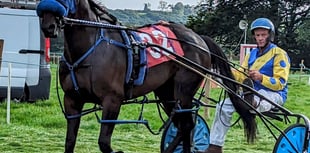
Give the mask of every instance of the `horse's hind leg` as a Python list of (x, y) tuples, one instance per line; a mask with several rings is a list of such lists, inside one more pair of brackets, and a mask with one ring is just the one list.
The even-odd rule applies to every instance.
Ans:
[[(172, 118), (172, 121), (177, 128), (178, 130), (177, 134), (175, 138), (170, 144), (168, 148), (163, 152), (165, 153), (169, 153), (173, 152), (177, 145), (179, 145), (182, 140), (183, 146), (183, 153), (191, 153), (191, 132), (195, 125), (194, 124), (193, 118), (192, 116), (192, 112), (183, 112), (181, 113), (175, 113)], [(181, 106), (181, 109), (191, 109), (192, 107), (192, 97), (190, 93), (193, 91), (188, 91), (184, 89), (180, 89), (180, 85), (177, 89), (175, 87), (175, 94), (174, 92), (175, 97)], [(184, 88), (188, 88), (185, 86), (181, 87)], [(168, 104), (168, 108), (170, 107)], [(183, 91), (185, 92), (180, 92)]]
[[(72, 119), (67, 119), (67, 130), (65, 146), (65, 153), (73, 153), (76, 142), (77, 135), (80, 123), (80, 117)], [(81, 104), (80, 102), (78, 106), (77, 103), (77, 102), (65, 95), (64, 98), (65, 109), (66, 115), (73, 115), (80, 114), (82, 110), (83, 106), (82, 102)]]
[[(183, 153), (191, 153), (191, 132), (194, 127), (195, 126), (193, 121), (192, 112), (184, 112), (180, 113), (176, 113), (173, 119), (174, 124), (175, 124), (178, 129), (178, 133), (177, 134), (181, 136), (181, 140), (183, 144)], [(182, 109), (189, 109), (192, 107), (189, 107), (181, 106)]]
[[(121, 101), (120, 99), (114, 96), (106, 96), (102, 102), (102, 120), (116, 120), (118, 116), (120, 111)], [(101, 124), (101, 127), (100, 134), (98, 142), (101, 152), (106, 153), (112, 153), (113, 151), (113, 149), (111, 147), (111, 139), (115, 124)]]
[[(181, 109), (192, 109), (193, 106), (192, 101), (201, 81), (202, 81), (202, 77), (201, 77), (184, 69), (180, 71), (179, 70), (175, 77), (175, 84), (174, 91), (175, 99), (180, 100)], [(192, 112), (184, 112), (182, 113), (176, 113), (174, 118), (174, 122), (177, 126), (179, 131), (181, 132), (183, 144), (183, 153), (190, 153), (191, 151), (191, 132), (195, 125), (192, 115)]]
[[(200, 80), (196, 75), (192, 76), (188, 76), (190, 79), (184, 76), (184, 74), (188, 75), (187, 71), (183, 69), (182, 73), (178, 73), (174, 78), (168, 81), (163, 85), (154, 91), (156, 96), (158, 96), (160, 100), (162, 100), (165, 108), (165, 112), (169, 115), (171, 115), (172, 110), (175, 106), (175, 103), (168, 103), (166, 101), (179, 100), (182, 108), (183, 109), (189, 108), (188, 109), (192, 108), (192, 99), (199, 84)], [(174, 152), (175, 148), (179, 145), (182, 140), (183, 142), (183, 153), (191, 153), (191, 132), (195, 125), (192, 116), (192, 112), (186, 112), (182, 113), (174, 113), (172, 120), (174, 124), (178, 129), (177, 134), (175, 138), (170, 144), (168, 148), (163, 153), (169, 153)]]

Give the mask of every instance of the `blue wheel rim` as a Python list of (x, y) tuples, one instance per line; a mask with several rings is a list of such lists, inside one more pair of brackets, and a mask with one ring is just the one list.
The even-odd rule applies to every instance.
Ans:
[[(296, 124), (286, 129), (284, 133), (288, 139), (286, 139), (282, 134), (278, 139), (274, 149), (274, 153), (287, 153), (291, 152), (294, 153), (296, 152), (294, 148), (294, 147), (297, 149), (298, 153), (302, 152), (303, 146), (305, 140), (306, 134), (306, 129), (305, 125), (300, 124)], [(308, 147), (307, 152), (310, 153), (310, 141), (307, 143), (309, 143)], [(293, 146), (288, 142), (290, 141), (293, 145)]]
[[(197, 115), (196, 124), (194, 129), (193, 142), (192, 141), (193, 145), (192, 151), (198, 151), (198, 150), (202, 151), (207, 149), (209, 145), (210, 134), (209, 129), (206, 123), (203, 118), (199, 115)], [(165, 140), (162, 140), (162, 149), (165, 150), (174, 139), (177, 133), (177, 129), (174, 125), (172, 122), (167, 128), (162, 138)], [(182, 153), (183, 151), (182, 141), (177, 147), (173, 153)]]

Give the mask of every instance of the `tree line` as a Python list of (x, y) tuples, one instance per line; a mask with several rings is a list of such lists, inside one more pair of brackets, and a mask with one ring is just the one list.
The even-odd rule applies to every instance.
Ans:
[(310, 67), (310, 56), (310, 29), (309, 31), (310, 21), (309, 15), (310, 9), (310, 0), (303, 1), (299, 0), (290, 1), (288, 0), (253, 0), (249, 1), (243, 0), (203, 0), (204, 3), (198, 6), (199, 10), (196, 15), (191, 15), (186, 25), (195, 31), (200, 34), (207, 35), (215, 39), (220, 44), (222, 44), (224, 49), (228, 52), (238, 54), (240, 41), (243, 31), (239, 28), (238, 24), (240, 20), (244, 20), (248, 22), (248, 25), (246, 30), (248, 43), (254, 43), (254, 38), (253, 40), (249, 29), (250, 27), (250, 23), (255, 19), (259, 17), (265, 17), (270, 19), (274, 23), (276, 32), (275, 43), (282, 48), (287, 51), (291, 59), (292, 66), (296, 68), (302, 59), (305, 59), (305, 63), (307, 67)]

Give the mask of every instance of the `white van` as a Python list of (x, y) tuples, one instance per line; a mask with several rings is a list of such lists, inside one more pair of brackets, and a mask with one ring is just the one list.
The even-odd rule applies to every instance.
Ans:
[(9, 65), (11, 65), (11, 98), (16, 100), (33, 102), (40, 99), (44, 100), (49, 98), (51, 78), (51, 75), (49, 61), (49, 51), (50, 43), (49, 39), (45, 38), (40, 28), (40, 20), (34, 9), (19, 9), (7, 7), (0, 8), (0, 38), (3, 42), (2, 46), (3, 50), (2, 55), (0, 78), (0, 100), (4, 100), (7, 96), (7, 90), (9, 83), (8, 84)]

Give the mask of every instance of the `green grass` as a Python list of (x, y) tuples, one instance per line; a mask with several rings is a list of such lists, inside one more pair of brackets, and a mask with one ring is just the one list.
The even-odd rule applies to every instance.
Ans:
[[(5, 153), (17, 153), (21, 152), (30, 153), (59, 153), (64, 152), (64, 145), (66, 129), (66, 121), (60, 109), (56, 93), (55, 80), (52, 84), (50, 99), (45, 101), (39, 101), (35, 103), (11, 103), (11, 124), (6, 124), (6, 102), (0, 103), (0, 152)], [(116, 150), (121, 150), (127, 153), (154, 153), (159, 152), (161, 135), (152, 135), (143, 125), (129, 124), (124, 125), (117, 125), (112, 138), (112, 147)], [(258, 120), (259, 124), (258, 126), (259, 130), (258, 139), (255, 144), (247, 144), (244, 137), (242, 128), (238, 124), (231, 128), (228, 134), (224, 150), (227, 153), (268, 153), (272, 152), (275, 140), (263, 124)], [(308, 78), (302, 77), (303, 78), (293, 77), (290, 80), (288, 101), (284, 106), (293, 112), (303, 114), (310, 116), (309, 110), (310, 108), (310, 98), (308, 94), (310, 91), (310, 85), (307, 85)], [(97, 143), (100, 125), (97, 121), (94, 113), (82, 117), (81, 125), (75, 150), (78, 153), (99, 153), (99, 149)], [(159, 118), (157, 110), (154, 104), (147, 104), (145, 107), (144, 118), (148, 120), (152, 129), (157, 131), (162, 124)], [(132, 120), (137, 119), (140, 111), (141, 105), (133, 105), (123, 105), (119, 119), (122, 120), (128, 119)], [(289, 125), (273, 120), (273, 122), (283, 129), (287, 128)], [(211, 118), (207, 119), (208, 125), (212, 124), (214, 109), (210, 109)], [(211, 95), (217, 97), (217, 91), (213, 90)], [(233, 119), (236, 120), (237, 116), (236, 114)], [(88, 105), (85, 107), (90, 107), (93, 105)]]

